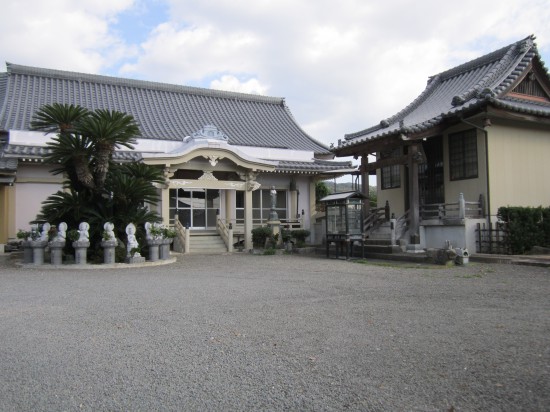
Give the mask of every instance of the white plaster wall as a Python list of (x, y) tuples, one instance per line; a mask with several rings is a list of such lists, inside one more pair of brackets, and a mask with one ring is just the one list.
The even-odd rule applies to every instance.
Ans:
[(30, 226), (29, 222), (35, 219), (41, 208), (41, 204), (47, 197), (61, 189), (61, 185), (57, 184), (39, 183), (21, 183), (16, 185), (15, 197), (16, 205), (15, 216), (16, 230), (22, 229), (27, 231)]
[(485, 219), (466, 219), (464, 225), (459, 225), (453, 226), (447, 225), (421, 226), (421, 230), (422, 246), (428, 248), (444, 248), (447, 240), (450, 241), (453, 248), (467, 248), (470, 254), (477, 252), (476, 251), (476, 232), (477, 223), (486, 223)]
[(41, 203), (49, 196), (62, 189), (62, 175), (53, 176), (49, 172), (52, 166), (39, 163), (34, 164), (25, 164), (19, 166), (15, 183), (15, 225), (16, 231), (19, 229), (28, 229), (30, 221), (34, 220), (41, 208)]

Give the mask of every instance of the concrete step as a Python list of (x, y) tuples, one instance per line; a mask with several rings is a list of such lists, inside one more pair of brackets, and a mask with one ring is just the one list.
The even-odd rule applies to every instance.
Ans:
[(391, 239), (387, 238), (370, 238), (369, 236), (369, 238), (365, 240), (364, 244), (367, 245), (385, 245), (383, 246), (391, 245)]
[(190, 237), (190, 244), (189, 253), (200, 254), (221, 254), (227, 252), (227, 248), (225, 244), (221, 238), (218, 234), (214, 233), (203, 232), (198, 234), (192, 233)]

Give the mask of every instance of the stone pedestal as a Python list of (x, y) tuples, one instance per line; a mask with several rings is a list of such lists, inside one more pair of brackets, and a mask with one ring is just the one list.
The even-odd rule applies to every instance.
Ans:
[(48, 243), (46, 240), (38, 240), (36, 241), (31, 241), (30, 244), (32, 249), (33, 257), (33, 264), (36, 265), (40, 265), (44, 264), (44, 256), (45, 248)]
[(62, 263), (63, 249), (65, 245), (65, 241), (54, 241), (56, 240), (49, 242), (50, 251), (51, 263), (53, 265), (61, 265)]
[(167, 239), (163, 239), (162, 242), (159, 247), (159, 258), (162, 260), (166, 260), (170, 258), (170, 245), (173, 241), (173, 239), (169, 238)]
[(281, 223), (278, 219), (276, 220), (268, 220), (267, 225), (271, 227), (273, 237), (277, 239), (276, 244), (276, 246), (280, 246), (284, 243), (283, 242), (280, 229), (281, 225)]
[(101, 244), (102, 249), (103, 247), (104, 253), (104, 264), (114, 264), (115, 262), (115, 249), (117, 245), (117, 241), (115, 240), (109, 240), (107, 241), (102, 241)]
[(75, 264), (79, 265), (88, 263), (87, 262), (87, 249), (90, 245), (90, 241), (76, 241), (72, 243), (72, 245), (75, 250)]
[(31, 241), (22, 241), (23, 255), (23, 262), (24, 264), (28, 264), (33, 263), (33, 250), (31, 245)]
[(162, 242), (162, 239), (151, 239), (146, 241), (149, 249), (149, 260), (153, 262), (159, 260), (159, 248)]
[(126, 259), (126, 263), (131, 264), (137, 264), (145, 262), (145, 258), (138, 254), (133, 255), (135, 256), (128, 256)]

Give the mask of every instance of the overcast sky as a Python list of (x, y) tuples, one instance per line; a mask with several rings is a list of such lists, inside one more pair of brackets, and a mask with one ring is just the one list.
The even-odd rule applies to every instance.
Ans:
[(464, 0), (457, 2), (429, 0), (141, 0), (8, 0), (2, 2), (0, 18), (0, 59), (17, 64), (139, 79), (284, 97), (298, 123), (313, 137), (326, 144), (335, 143), (346, 134), (369, 127), (396, 113), (422, 92), (430, 76), (534, 34), (543, 59), (550, 67), (550, 0)]

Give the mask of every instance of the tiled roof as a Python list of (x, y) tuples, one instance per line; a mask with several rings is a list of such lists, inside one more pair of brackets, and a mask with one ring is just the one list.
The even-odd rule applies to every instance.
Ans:
[[(49, 147), (39, 146), (15, 145), (6, 145), (0, 158), (0, 162), (3, 158), (8, 159), (25, 159), (39, 161), (43, 161), (44, 157), (50, 153)], [(113, 154), (113, 160), (121, 162), (128, 161), (138, 161), (142, 159), (142, 155), (140, 152), (132, 151), (115, 151)]]
[(521, 77), (535, 58), (544, 67), (534, 42), (535, 36), (530, 36), (524, 39), (486, 55), (429, 78), (426, 89), (410, 104), (394, 116), (383, 120), (377, 125), (361, 131), (345, 135), (345, 139), (334, 150), (351, 147), (372, 140), (398, 134), (410, 135), (428, 130), (437, 125), (447, 118), (460, 116), (464, 112), (490, 104), (512, 111), (550, 117), (550, 104), (533, 102), (504, 96), (512, 84)]
[(270, 97), (112, 77), (30, 67), (7, 63), (7, 72), (0, 73), (0, 130), (28, 130), (31, 117), (41, 106), (55, 102), (79, 105), (94, 110), (99, 108), (119, 111), (132, 114), (140, 126), (142, 137), (150, 139), (179, 140), (201, 129), (204, 125), (213, 124), (226, 135), (231, 145), (265, 147), (312, 151), (317, 154), (330, 154), (329, 149), (305, 133), (296, 122), (283, 98)]
[(275, 172), (281, 172), (285, 173), (289, 172), (304, 173), (322, 173), (335, 172), (343, 170), (349, 170), (353, 169), (352, 162), (339, 162), (316, 159), (312, 162), (284, 161), (279, 161)]

